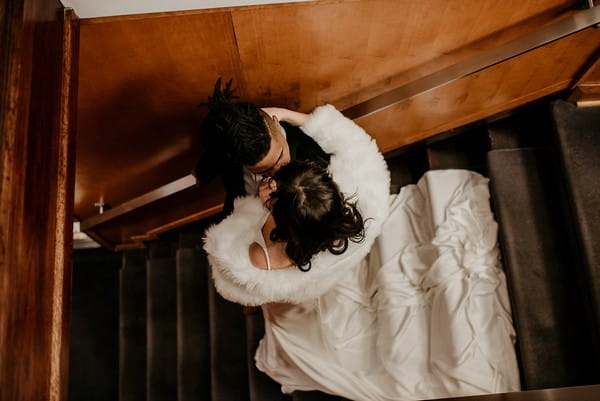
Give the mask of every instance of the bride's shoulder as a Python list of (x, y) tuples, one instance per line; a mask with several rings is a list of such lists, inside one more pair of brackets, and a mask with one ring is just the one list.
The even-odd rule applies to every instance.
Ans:
[(253, 267), (264, 270), (268, 269), (267, 259), (264, 251), (258, 243), (254, 242), (250, 244), (249, 251), (249, 260)]

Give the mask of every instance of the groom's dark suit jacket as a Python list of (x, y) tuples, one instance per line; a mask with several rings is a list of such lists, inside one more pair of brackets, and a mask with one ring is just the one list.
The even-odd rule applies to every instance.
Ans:
[[(325, 166), (329, 164), (330, 155), (324, 152), (316, 142), (308, 136), (299, 128), (283, 122), (281, 124), (284, 128), (286, 133), (286, 137), (289, 147), (291, 160), (312, 161)], [(226, 192), (223, 211), (225, 216), (230, 214), (233, 210), (233, 202), (235, 198), (246, 195), (243, 174), (243, 165), (236, 163), (228, 163), (221, 173)], [(196, 177), (218, 175), (218, 173), (214, 174), (209, 174), (205, 171), (201, 174), (196, 170)], [(202, 163), (201, 160), (196, 167), (197, 170)], [(207, 168), (205, 163), (203, 168)]]

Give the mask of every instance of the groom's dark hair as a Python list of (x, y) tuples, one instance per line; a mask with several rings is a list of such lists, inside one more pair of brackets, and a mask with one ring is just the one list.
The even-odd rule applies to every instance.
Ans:
[(201, 179), (204, 172), (215, 170), (221, 170), (225, 163), (237, 163), (250, 166), (256, 164), (265, 157), (270, 149), (271, 139), (265, 120), (267, 114), (256, 105), (248, 102), (233, 102), (235, 89), (231, 89), (232, 80), (228, 81), (222, 91), (221, 86), (221, 77), (215, 83), (212, 95), (208, 97), (208, 102), (198, 105), (208, 107), (208, 114), (204, 120), (201, 129), (201, 136), (205, 151), (205, 155), (196, 168), (196, 173)]

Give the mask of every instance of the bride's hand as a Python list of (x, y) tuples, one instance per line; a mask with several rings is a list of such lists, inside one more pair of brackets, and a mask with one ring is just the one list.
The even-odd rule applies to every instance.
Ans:
[(272, 192), (276, 190), (277, 186), (276, 182), (270, 177), (268, 177), (263, 179), (259, 186), (258, 192), (259, 198), (262, 204), (270, 210), (270, 196)]
[(274, 117), (278, 119), (280, 121), (286, 121), (286, 116), (287, 114), (290, 110), (284, 108), (274, 107), (266, 107), (262, 108), (262, 112), (263, 111), (273, 118)]
[(261, 109), (273, 118), (275, 118), (279, 121), (288, 123), (295, 126), (299, 126), (303, 125), (309, 115), (302, 113), (283, 108), (275, 107), (266, 107)]

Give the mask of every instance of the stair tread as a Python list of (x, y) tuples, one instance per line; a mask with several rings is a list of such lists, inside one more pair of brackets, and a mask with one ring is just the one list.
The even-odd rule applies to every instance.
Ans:
[(453, 136), (431, 143), (427, 145), (427, 157), (429, 169), (433, 170), (442, 169), (469, 169), (480, 173), (485, 174), (486, 160), (486, 153), (489, 147), (489, 140), (486, 131), (481, 127), (473, 128), (472, 131)]
[(248, 361), (249, 383), (250, 401), (291, 401), (291, 396), (281, 393), (281, 385), (273, 380), (264, 373), (258, 370), (255, 363), (254, 357), (260, 341), (265, 336), (263, 312), (259, 310), (246, 316), (247, 350), (248, 350), (247, 357)]
[(178, 364), (177, 374), (178, 380), (178, 401), (196, 401), (205, 400), (210, 394), (210, 364), (208, 296), (208, 264), (204, 252), (199, 248), (194, 247), (188, 248), (182, 246), (193, 246), (194, 242), (180, 235), (180, 247), (177, 252), (177, 342)]
[(317, 391), (313, 391), (303, 392), (297, 391), (292, 394), (292, 400), (295, 401), (350, 401), (345, 398)]
[(585, 271), (595, 327), (596, 338), (600, 337), (600, 160), (600, 107), (588, 108), (578, 108), (571, 104), (563, 101), (555, 101), (552, 107), (552, 112), (555, 123), (559, 147), (565, 173), (567, 192), (573, 208)]
[[(73, 253), (70, 342), (68, 390), (70, 400), (101, 401), (118, 398), (119, 368), (119, 314), (118, 310), (119, 296), (118, 281), (122, 255), (100, 248), (94, 249), (77, 249)], [(90, 368), (90, 361), (93, 361), (93, 369)]]
[(562, 237), (564, 230), (561, 206), (556, 197), (556, 179), (552, 174), (552, 165), (546, 152), (540, 149), (497, 150), (487, 153), (492, 194), (500, 231), (500, 236), (512, 305), (513, 316), (517, 332), (524, 389), (533, 389), (574, 385), (586, 375), (583, 364), (579, 364), (581, 356), (578, 343), (585, 329), (578, 324), (581, 313), (572, 271), (572, 251)]
[(240, 305), (227, 301), (218, 294), (212, 282), (209, 286), (210, 339), (211, 385), (212, 399), (222, 401), (236, 401), (249, 399), (248, 375), (245, 318)]
[(147, 381), (147, 393), (148, 401), (165, 401), (177, 399), (177, 336), (176, 279), (176, 264), (174, 243), (169, 240), (158, 240), (149, 244), (149, 258), (147, 262)]

